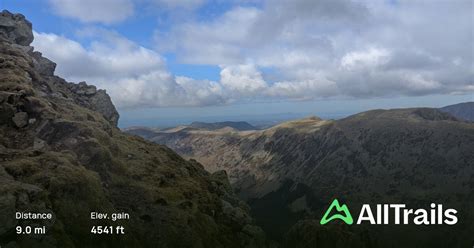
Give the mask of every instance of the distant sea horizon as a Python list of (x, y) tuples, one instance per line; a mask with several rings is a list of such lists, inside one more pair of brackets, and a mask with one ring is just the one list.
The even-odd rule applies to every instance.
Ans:
[(324, 113), (318, 114), (317, 113), (282, 113), (258, 115), (243, 115), (235, 116), (231, 115), (223, 116), (207, 116), (191, 117), (169, 118), (159, 118), (161, 117), (137, 120), (130, 119), (126, 119), (119, 122), (119, 128), (123, 129), (131, 127), (141, 127), (164, 128), (173, 127), (181, 125), (188, 125), (194, 122), (204, 122), (209, 123), (229, 121), (244, 121), (258, 128), (263, 128), (275, 125), (286, 121), (303, 118), (311, 116), (316, 116), (323, 119), (340, 119), (356, 113)]

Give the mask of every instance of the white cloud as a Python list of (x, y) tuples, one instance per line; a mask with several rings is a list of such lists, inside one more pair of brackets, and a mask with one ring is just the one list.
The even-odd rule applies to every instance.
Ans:
[(92, 22), (99, 22), (109, 24), (120, 22), (131, 16), (134, 12), (134, 6), (132, 0), (49, 0), (50, 4), (56, 13), (61, 16), (77, 19), (83, 22), (89, 23)]
[(86, 81), (108, 91), (114, 102), (120, 108), (179, 106), (191, 106), (216, 105), (225, 103), (223, 90), (219, 83), (206, 80), (196, 80), (184, 77), (176, 77), (167, 71), (165, 63), (161, 56), (153, 51), (137, 45), (115, 33), (104, 30), (85, 30), (88, 32), (81, 32), (95, 37), (95, 41), (87, 48), (77, 42), (67, 38), (53, 34), (41, 33), (34, 32), (35, 39), (32, 45), (44, 55), (57, 63), (57, 74), (71, 81)]
[[(169, 32), (159, 32), (155, 38), (160, 51), (174, 51), (182, 62), (198, 64), (224, 65), (220, 80), (226, 82), (230, 69), (243, 64), (252, 64), (255, 70), (267, 69), (272, 72), (261, 75), (267, 86), (260, 93), (262, 97), (271, 97), (309, 99), (332, 96), (353, 97), (371, 97), (403, 95), (446, 94), (463, 92), (472, 94), (474, 53), (471, 45), (474, 41), (472, 14), (472, 2), (468, 0), (444, 1), (399, 1), (391, 3), (387, 1), (354, 1), (346, 0), (324, 1), (296, 0), (274, 0), (265, 1), (262, 8), (250, 7), (235, 7), (213, 19), (201, 21), (192, 20), (173, 26)], [(252, 89), (249, 85), (250, 79), (244, 77), (233, 81), (231, 89), (240, 93), (243, 88)], [(263, 85), (260, 79), (251, 84), (258, 88)], [(242, 87), (235, 85), (240, 79)], [(253, 91), (248, 91), (248, 95), (254, 95)]]
[(221, 70), (220, 74), (221, 80), (220, 80), (222, 85), (232, 91), (245, 96), (250, 96), (255, 95), (264, 89), (268, 87), (267, 83), (263, 79), (262, 74), (256, 69), (254, 65), (246, 64), (248, 65), (240, 65), (225, 67)]
[(336, 83), (323, 78), (314, 77), (313, 79), (304, 80), (296, 81), (285, 81), (277, 82), (273, 85), (267, 90), (267, 94), (272, 97), (277, 97), (285, 99), (306, 100), (313, 99), (317, 96), (318, 97), (328, 97), (333, 96), (338, 93), (338, 87)]
[[(154, 36), (156, 43), (155, 51), (140, 46), (116, 33), (106, 30), (88, 28), (77, 33), (94, 41), (85, 46), (73, 40), (53, 34), (35, 33), (34, 46), (58, 64), (57, 73), (69, 80), (80, 81), (85, 80), (107, 89), (119, 107), (164, 106), (196, 106), (225, 104), (237, 101), (251, 101), (263, 99), (305, 100), (332, 97), (357, 97), (361, 98), (406, 95), (449, 94), (468, 94), (474, 92), (474, 50), (468, 50), (473, 42), (472, 3), (464, 0), (427, 2), (423, 1), (400, 1), (390, 4), (386, 1), (355, 1), (345, 0), (323, 1), (299, 0), (268, 0), (258, 7), (251, 5), (236, 6), (217, 16), (202, 20), (192, 15), (187, 19), (173, 22), (169, 29), (157, 30)], [(184, 75), (173, 75), (166, 69), (166, 61), (161, 57), (161, 52), (173, 52), (182, 63), (215, 65), (220, 67), (220, 81), (194, 80)], [(168, 8), (187, 9), (181, 13), (186, 13), (204, 4), (204, 0), (179, 1), (157, 0), (144, 1)], [(79, 17), (88, 10), (79, 6), (76, 15), (66, 14), (86, 22), (94, 21), (108, 23), (117, 22), (124, 19), (111, 19), (104, 13), (104, 19), (94, 19), (94, 15)], [(122, 11), (122, 18), (126, 18), (130, 13)], [(105, 2), (101, 2), (99, 8), (107, 8)]]
[(150, 72), (159, 68), (161, 69), (165, 67), (165, 63), (159, 54), (153, 51), (137, 45), (116, 33), (104, 30), (82, 30), (81, 35), (86, 34), (96, 39), (87, 47), (83, 47), (80, 43), (64, 37), (53, 34), (41, 33), (34, 33), (35, 38), (33, 44), (37, 50), (42, 51), (57, 63), (57, 72), (61, 75), (71, 79), (78, 79), (83, 76), (94, 77), (108, 77), (112, 75), (117, 79), (124, 77), (136, 76)]
[(248, 8), (236, 7), (210, 23), (202, 24), (190, 22), (174, 27), (171, 32), (165, 34), (161, 32), (157, 32), (155, 36), (158, 51), (183, 51), (177, 53), (179, 60), (186, 63), (199, 64), (212, 64), (216, 65), (237, 64), (245, 63), (241, 50), (245, 45), (247, 37), (260, 11), (255, 8)]
[(195, 80), (190, 78), (180, 77), (176, 77), (165, 71), (161, 70), (157, 70), (137, 77), (125, 78), (120, 79), (116, 82), (105, 86), (109, 89), (113, 99), (118, 100), (118, 106), (126, 108), (151, 107), (184, 106), (197, 106), (216, 105), (226, 103), (222, 96), (222, 91), (219, 85), (215, 82), (204, 80)]
[(200, 6), (205, 3), (205, 0), (151, 0), (153, 3), (159, 5), (157, 6), (162, 6), (170, 8), (178, 8), (193, 9)]
[(219, 81), (197, 80), (188, 77), (172, 75), (166, 68), (165, 60), (156, 52), (137, 45), (113, 32), (101, 29), (89, 30), (78, 31), (79, 34), (94, 37), (94, 41), (87, 47), (71, 39), (53, 34), (34, 32), (35, 39), (32, 45), (46, 56), (57, 63), (57, 74), (71, 81), (85, 81), (107, 90), (116, 105), (121, 108), (159, 107), (176, 106), (196, 106), (219, 105), (260, 97), (267, 98), (280, 98), (303, 99), (308, 98), (308, 94), (331, 96), (336, 87), (335, 83), (322, 78), (297, 82), (284, 81), (275, 83), (271, 85), (265, 81), (261, 72), (252, 64), (242, 64), (231, 66), (222, 66)]
[(341, 65), (344, 69), (349, 70), (364, 68), (371, 68), (375, 69), (377, 67), (387, 63), (391, 54), (385, 49), (370, 48), (370, 49), (363, 51), (356, 51), (350, 52), (343, 56), (341, 60)]

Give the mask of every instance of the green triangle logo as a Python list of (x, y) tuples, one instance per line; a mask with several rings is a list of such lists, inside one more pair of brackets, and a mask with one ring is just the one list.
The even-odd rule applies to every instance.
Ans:
[[(353, 223), (353, 219), (349, 211), (347, 206), (344, 204), (342, 206), (340, 205), (338, 200), (336, 199), (335, 198), (325, 213), (323, 217), (320, 222), (321, 225), (324, 225), (331, 221), (335, 219), (340, 219), (346, 223), (346, 224), (350, 225)], [(336, 208), (337, 212), (329, 217), (328, 219), (328, 217), (334, 208)]]

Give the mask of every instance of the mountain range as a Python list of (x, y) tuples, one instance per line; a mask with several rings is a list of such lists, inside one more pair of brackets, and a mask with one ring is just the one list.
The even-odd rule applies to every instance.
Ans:
[(318, 224), (330, 201), (335, 198), (342, 199), (350, 206), (365, 203), (402, 203), (415, 207), (427, 207), (434, 201), (459, 209), (460, 223), (455, 226), (438, 226), (430, 229), (411, 226), (376, 226), (364, 225), (338, 230), (352, 244), (358, 244), (362, 247), (461, 247), (472, 244), (473, 239), (470, 235), (474, 229), (474, 217), (470, 211), (474, 206), (474, 124), (437, 109), (429, 108), (411, 108), (407, 109), (375, 110), (360, 113), (338, 120), (324, 120), (314, 117), (285, 122), (267, 129), (246, 131), (228, 130), (178, 129), (146, 135), (147, 139), (169, 147), (185, 158), (198, 160), (209, 171), (225, 170), (235, 191), (250, 205), (253, 216), (271, 238), (291, 247), (309, 247), (324, 244), (324, 237), (330, 236), (325, 228)]

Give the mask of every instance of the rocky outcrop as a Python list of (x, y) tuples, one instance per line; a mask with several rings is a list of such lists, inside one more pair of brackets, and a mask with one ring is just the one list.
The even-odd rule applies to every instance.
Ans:
[(0, 39), (7, 42), (24, 46), (29, 46), (33, 40), (32, 25), (29, 21), (27, 21), (23, 15), (19, 14), (13, 14), (6, 10), (3, 10), (0, 14)]
[(43, 57), (41, 53), (37, 51), (33, 51), (33, 47), (32, 49), (27, 51), (27, 53), (31, 55), (34, 59), (33, 61), (34, 65), (34, 66), (40, 75), (47, 76), (54, 76), (54, 72), (56, 67), (56, 64), (48, 59)]
[(105, 90), (99, 89), (99, 90), (93, 85), (89, 85), (85, 82), (81, 82), (78, 84), (68, 84), (69, 88), (75, 95), (75, 101), (82, 106), (98, 112), (102, 114), (107, 120), (115, 126), (117, 126), (119, 115), (112, 103), (111, 99)]
[[(54, 75), (55, 64), (28, 46), (32, 40), (25, 33), (31, 33), (31, 25), (20, 15), (13, 15), (4, 11), (0, 20), (2, 38), (0, 45), (0, 247), (266, 247), (265, 236), (250, 217), (248, 206), (237, 198), (222, 175), (213, 176), (195, 161), (186, 161), (170, 149), (121, 132), (117, 127), (118, 114), (106, 92), (86, 83), (72, 84)], [(131, 219), (119, 223), (125, 227), (126, 235), (112, 238), (104, 237), (99, 238), (90, 234), (92, 225), (119, 225), (110, 221), (95, 222), (89, 218), (91, 211), (110, 213), (127, 212)], [(30, 225), (30, 221), (15, 219), (15, 211), (53, 213), (54, 220), (34, 223), (46, 226), (46, 235), (15, 235), (15, 225)]]
[[(54, 75), (56, 64), (50, 60), (42, 56), (41, 52), (35, 51), (30, 45), (33, 40), (32, 25), (22, 14), (13, 14), (5, 10), (0, 13), (0, 38), (5, 44), (9, 44), (9, 48), (14, 52), (24, 54), (24, 69), (28, 69), (27, 64), (32, 67), (30, 72), (31, 76), (44, 79), (40, 88), (36, 88), (42, 96), (55, 97), (69, 99), (82, 106), (102, 114), (105, 119), (115, 126), (117, 126), (119, 115), (109, 96), (106, 94), (105, 90), (98, 89), (94, 86), (88, 85), (84, 81), (78, 84), (68, 83), (65, 80)], [(2, 63), (10, 63), (7, 60)]]

